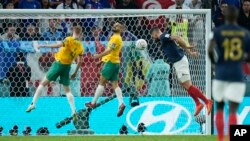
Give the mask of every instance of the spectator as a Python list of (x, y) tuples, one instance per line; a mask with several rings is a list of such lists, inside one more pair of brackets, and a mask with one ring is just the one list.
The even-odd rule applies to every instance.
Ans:
[(107, 41), (108, 40), (106, 36), (105, 37), (101, 31), (101, 29), (97, 26), (93, 26), (92, 28), (89, 36), (87, 36), (85, 40), (88, 41)]
[(7, 2), (5, 5), (5, 9), (14, 9), (15, 7), (14, 8), (14, 3), (10, 2)]
[(117, 0), (117, 4), (116, 9), (138, 9), (138, 8), (132, 0), (120, 0), (122, 1)]
[(99, 0), (88, 0), (86, 3), (86, 9), (103, 9), (103, 5), (101, 4)]
[(218, 1), (223, 1), (229, 5), (232, 5), (238, 8), (240, 8), (241, 2), (241, 0), (220, 0)]
[(20, 9), (40, 9), (41, 7), (41, 3), (36, 0), (20, 0), (18, 7)]
[(29, 96), (29, 91), (28, 82), (30, 81), (31, 75), (31, 68), (27, 65), (25, 63), (26, 60), (24, 55), (23, 53), (19, 53), (16, 59), (16, 64), (10, 67), (6, 74), (6, 79), (9, 80), (10, 84), (10, 96), (13, 97), (22, 97)]
[(250, 0), (244, 0), (243, 2), (242, 9), (239, 16), (238, 21), (239, 25), (243, 26), (244, 27), (250, 31)]
[(36, 31), (36, 27), (34, 25), (30, 24), (26, 27), (26, 29), (25, 33), (20, 34), (20, 38), (23, 40), (31, 41), (36, 40), (40, 40), (41, 39), (41, 35), (37, 32)]
[(201, 0), (202, 4), (202, 8), (207, 9), (211, 9), (212, 7), (212, 1), (214, 0)]
[(169, 7), (168, 9), (188, 9), (190, 8), (183, 4), (184, 2), (184, 0), (175, 0), (175, 4)]
[(59, 4), (56, 9), (78, 9), (78, 7), (77, 3), (76, 3), (72, 0), (63, 0), (63, 3)]
[(50, 0), (50, 7), (54, 9), (56, 9), (58, 5), (62, 3), (64, 0)]
[(79, 9), (85, 9), (86, 7), (86, 3), (87, 5), (86, 0), (78, 0), (77, 3), (79, 7)]
[[(0, 34), (2, 34), (3, 33), (5, 28), (6, 28), (8, 23), (15, 23), (16, 24), (20, 22), (16, 19), (0, 19)], [(4, 9), (14, 9), (14, 3), (10, 2), (5, 2), (3, 6)]]
[(44, 31), (43, 38), (45, 40), (53, 40), (51, 41), (62, 40), (64, 38), (63, 35), (63, 33), (59, 31), (58, 30), (56, 27), (57, 21), (54, 19), (49, 19), (49, 30), (45, 32)]
[(194, 0), (190, 1), (188, 4), (187, 2), (187, 6), (191, 9), (201, 9), (202, 7), (202, 2), (199, 0)]
[(51, 9), (50, 5), (50, 1), (48, 0), (41, 0), (41, 8), (44, 9)]
[(224, 24), (225, 19), (224, 16), (225, 11), (228, 5), (228, 4), (223, 1), (224, 2), (221, 2), (220, 6), (220, 10), (216, 11), (214, 15), (213, 14), (212, 19), (214, 23), (215, 27), (219, 27), (220, 25)]
[(100, 2), (104, 9), (105, 8), (113, 8), (113, 5), (115, 0), (101, 0)]
[(9, 23), (7, 29), (6, 33), (1, 36), (0, 39), (5, 40), (15, 40), (19, 39), (19, 37), (16, 33), (15, 35), (16, 29), (15, 25), (10, 23), (10, 25)]

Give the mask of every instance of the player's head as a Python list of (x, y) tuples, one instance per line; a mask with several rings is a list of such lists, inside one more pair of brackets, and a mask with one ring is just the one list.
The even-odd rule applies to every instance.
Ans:
[(237, 8), (233, 6), (228, 6), (226, 10), (225, 11), (225, 18), (226, 22), (231, 23), (236, 23), (238, 18), (239, 12)]
[(121, 33), (122, 32), (124, 28), (122, 24), (117, 22), (115, 23), (114, 24), (112, 28), (112, 31), (115, 33)]
[(82, 33), (82, 27), (78, 25), (77, 25), (73, 27), (73, 36), (77, 37), (77, 38), (81, 37)]
[(160, 40), (160, 36), (162, 33), (159, 27), (153, 27), (150, 31), (150, 33), (151, 35), (154, 40), (159, 41)]
[(224, 15), (227, 8), (228, 7), (228, 3), (225, 1), (221, 1), (220, 5), (221, 13)]
[(250, 11), (250, 0), (244, 0), (242, 4), (242, 9), (244, 13), (245, 11), (245, 13)]

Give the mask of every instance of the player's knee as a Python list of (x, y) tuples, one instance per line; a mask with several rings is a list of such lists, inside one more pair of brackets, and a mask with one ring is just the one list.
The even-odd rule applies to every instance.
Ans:
[(105, 85), (107, 81), (102, 75), (99, 82), (99, 85), (105, 86)]
[(181, 84), (187, 91), (192, 85), (192, 82), (189, 80), (184, 82)]
[(45, 78), (41, 83), (41, 85), (45, 87), (46, 86), (51, 82)]
[(66, 94), (69, 93), (70, 93), (70, 89), (69, 86), (64, 86), (64, 90)]
[(112, 88), (115, 89), (118, 87), (119, 87), (118, 82), (119, 81), (113, 81), (112, 84)]
[(237, 113), (238, 108), (239, 104), (234, 102), (229, 102), (229, 112), (230, 114)]
[(223, 111), (224, 107), (224, 102), (223, 101), (221, 102), (216, 102), (216, 105), (217, 111)]

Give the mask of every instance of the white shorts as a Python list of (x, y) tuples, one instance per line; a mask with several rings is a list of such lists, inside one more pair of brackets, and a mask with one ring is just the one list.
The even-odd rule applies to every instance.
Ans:
[(245, 94), (246, 88), (246, 84), (242, 82), (233, 82), (217, 80), (213, 80), (213, 87), (212, 91), (214, 100), (217, 102), (219, 102), (226, 101), (226, 100), (234, 102), (239, 103), (243, 100)]
[(186, 81), (191, 80), (190, 72), (189, 68), (189, 64), (188, 60), (186, 56), (184, 56), (181, 60), (173, 64), (173, 66), (175, 69), (177, 77), (181, 83), (185, 82)]

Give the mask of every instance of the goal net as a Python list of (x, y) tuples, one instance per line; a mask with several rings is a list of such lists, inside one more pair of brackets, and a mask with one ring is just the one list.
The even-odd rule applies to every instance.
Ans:
[[(194, 117), (195, 104), (178, 82), (175, 71), (160, 48), (160, 43), (151, 39), (150, 28), (157, 26), (163, 31), (170, 27), (173, 35), (181, 36), (187, 44), (196, 46), (194, 50), (200, 53), (198, 57), (188, 56), (192, 81), (210, 98), (210, 65), (207, 59), (206, 46), (211, 28), (210, 10), (201, 10), (79, 10), (0, 10), (0, 100), (0, 125), (4, 128), (3, 135), (14, 134), (19, 131), (18, 135), (25, 134), (39, 135), (44, 134), (62, 135), (69, 134), (118, 134), (122, 133), (135, 134), (143, 132), (145, 134), (210, 134), (211, 118), (206, 115), (206, 110), (202, 111), (198, 117)], [(72, 122), (70, 108), (63, 90), (63, 86), (59, 84), (59, 80), (50, 83), (44, 90), (41, 97), (38, 101), (35, 110), (30, 113), (25, 113), (25, 110), (30, 103), (37, 87), (55, 60), (54, 55), (60, 49), (54, 48), (38, 48), (38, 44), (51, 44), (62, 41), (72, 34), (72, 27), (79, 25), (83, 28), (82, 42), (84, 49), (83, 62), (76, 78), (70, 82), (70, 87), (74, 96), (79, 118), (77, 122)], [(126, 30), (122, 33), (123, 43), (119, 76), (119, 84), (122, 90), (126, 107), (123, 117), (116, 117), (118, 103), (110, 84), (107, 84), (103, 97), (98, 102), (98, 107), (92, 110), (85, 107), (84, 103), (91, 101), (97, 88), (102, 66), (95, 65), (99, 60), (92, 59), (93, 55), (103, 52), (106, 48), (112, 32), (112, 26), (116, 21), (123, 24)], [(140, 50), (135, 47), (135, 42), (139, 39), (145, 39), (149, 45), (146, 49)], [(76, 67), (76, 60), (71, 66), (71, 74)]]

